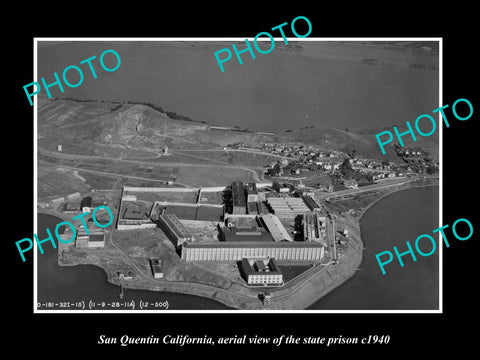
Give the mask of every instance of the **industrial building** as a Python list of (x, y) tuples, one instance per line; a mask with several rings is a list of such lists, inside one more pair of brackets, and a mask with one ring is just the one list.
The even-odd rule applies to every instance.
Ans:
[(65, 199), (67, 201), (77, 199), (79, 199), (81, 195), (79, 192), (74, 192), (76, 193), (72, 193), (66, 196)]
[(233, 182), (232, 185), (232, 200), (233, 204), (232, 213), (235, 214), (245, 214), (246, 212), (246, 199), (244, 186), (242, 182)]
[(97, 233), (93, 234), (90, 234), (89, 238), (88, 239), (88, 247), (91, 248), (95, 248), (104, 247), (105, 243), (104, 239), (105, 235), (104, 233)]
[(247, 202), (256, 202), (259, 200), (258, 196), (258, 192), (255, 183), (246, 183), (244, 188), (247, 196)]
[(259, 199), (258, 190), (257, 192), (256, 184), (254, 183), (246, 183), (244, 186), (247, 202), (247, 213), (250, 214), (255, 215), (259, 213), (258, 203)]
[(258, 241), (254, 242), (250, 241), (228, 241), (226, 242), (185, 242), (182, 247), (181, 258), (186, 261), (238, 261), (244, 258), (259, 258), (272, 257), (278, 260), (315, 261), (321, 260), (324, 256), (324, 245), (319, 242), (288, 242)]
[(81, 209), (81, 201), (79, 200), (70, 200), (66, 202), (63, 209), (63, 213), (70, 214), (75, 213), (79, 213)]
[(75, 246), (78, 248), (99, 248), (104, 247), (105, 243), (105, 235), (104, 231), (96, 230), (92, 229), (88, 229), (88, 235), (83, 225), (81, 225), (77, 228), (76, 233)]
[(310, 210), (305, 204), (304, 200), (302, 198), (290, 197), (268, 197), (267, 201), (273, 212), (277, 216), (281, 218), (294, 218), (298, 215), (303, 215), (303, 213)]
[(326, 238), (326, 216), (321, 216), (319, 212), (315, 211), (316, 212), (308, 212), (303, 215), (303, 236), (305, 241), (320, 241)]
[(276, 262), (273, 258), (253, 259), (243, 258), (240, 267), (242, 273), (246, 280), (249, 285), (261, 285), (265, 286), (274, 285), (278, 285), (283, 284), (283, 275), (280, 270)]
[(89, 212), (92, 210), (92, 197), (86, 197), (82, 198), (80, 207), (82, 211), (82, 213)]
[(175, 214), (165, 214), (158, 217), (158, 225), (164, 232), (172, 242), (175, 247), (180, 247), (184, 242), (188, 241), (192, 241), (193, 237), (186, 227), (181, 223)]
[(302, 198), (307, 207), (312, 211), (319, 210), (321, 210), (321, 208), (319, 204), (310, 196), (308, 195), (304, 195)]
[(266, 229), (268, 230), (275, 241), (293, 241), (290, 235), (285, 228), (281, 222), (278, 217), (272, 214), (266, 214), (261, 216), (261, 219)]
[(152, 272), (152, 274), (155, 279), (159, 279), (163, 278), (163, 274), (162, 263), (161, 259), (149, 259)]
[(65, 198), (64, 197), (61, 197), (57, 198), (50, 200), (50, 203), (52, 207), (56, 206), (64, 202), (65, 200)]

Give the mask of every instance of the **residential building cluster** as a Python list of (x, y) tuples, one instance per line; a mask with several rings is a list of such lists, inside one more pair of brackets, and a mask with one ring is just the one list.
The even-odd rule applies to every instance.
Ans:
[(288, 157), (309, 157), (319, 160), (327, 158), (334, 158), (339, 157), (343, 155), (343, 153), (339, 151), (327, 151), (323, 150), (317, 146), (311, 145), (296, 144), (270, 143), (260, 144), (257, 148), (263, 151), (277, 155), (280, 155)]

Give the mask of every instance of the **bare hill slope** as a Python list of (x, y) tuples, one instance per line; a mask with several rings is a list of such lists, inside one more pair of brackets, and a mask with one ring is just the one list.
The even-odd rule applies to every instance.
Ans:
[[(228, 144), (241, 143), (249, 146), (264, 142), (293, 143), (314, 144), (328, 150), (337, 150), (349, 153), (354, 149), (359, 156), (395, 161), (399, 160), (391, 147), (387, 145), (387, 155), (382, 155), (374, 134), (387, 130), (394, 132), (392, 128), (355, 130), (326, 128), (313, 126), (279, 132), (272, 136), (265, 136), (252, 132), (208, 130), (208, 124), (184, 119), (181, 115), (167, 112), (157, 106), (146, 104), (118, 103), (98, 101), (80, 101), (61, 99), (45, 103), (38, 111), (38, 132), (41, 146), (52, 149), (58, 144), (71, 144), (72, 152), (85, 153), (90, 148), (98, 148), (107, 149), (118, 148), (142, 150), (161, 149), (166, 146), (179, 149), (219, 148)], [(438, 157), (438, 130), (434, 135), (427, 137), (419, 137), (416, 143), (404, 137), (405, 143), (409, 146), (420, 147), (434, 157)], [(403, 127), (399, 126), (400, 131), (404, 131)], [(392, 144), (398, 142), (395, 138)]]

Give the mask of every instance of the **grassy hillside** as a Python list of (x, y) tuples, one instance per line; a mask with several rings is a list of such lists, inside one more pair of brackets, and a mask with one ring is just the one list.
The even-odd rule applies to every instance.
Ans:
[[(182, 119), (181, 115), (170, 113), (155, 105), (93, 101), (79, 101), (60, 99), (47, 102), (38, 110), (38, 129), (39, 145), (48, 150), (55, 150), (57, 144), (62, 144), (64, 152), (78, 154), (114, 157), (131, 157), (156, 156), (155, 151), (160, 151), (166, 146), (172, 149), (205, 149), (218, 148), (233, 143), (242, 143), (252, 146), (256, 143), (269, 142), (314, 144), (328, 150), (336, 150), (347, 152), (355, 150), (358, 156), (396, 161), (400, 160), (389, 145), (386, 155), (382, 155), (374, 134), (386, 130), (393, 131), (392, 127), (383, 129), (338, 129), (317, 127), (313, 126), (279, 132), (272, 136), (264, 137), (252, 132), (208, 131), (208, 124)], [(430, 153), (434, 157), (438, 157), (438, 131), (430, 137), (419, 137), (415, 143), (405, 137), (404, 141), (407, 146), (418, 146)], [(407, 127), (399, 125), (399, 131), (405, 131)], [(393, 143), (399, 143), (395, 138)]]

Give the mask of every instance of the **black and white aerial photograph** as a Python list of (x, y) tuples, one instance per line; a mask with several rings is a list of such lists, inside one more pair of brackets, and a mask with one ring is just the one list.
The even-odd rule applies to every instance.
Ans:
[[(397, 257), (392, 247), (407, 252), (407, 238), (413, 247), (416, 237), (439, 227), (439, 131), (427, 137), (410, 132), (388, 141), (395, 125), (400, 134), (407, 131), (406, 119), (414, 126), (416, 117), (439, 107), (439, 60), (441, 43), (438, 39), (327, 41), (312, 39), (283, 41), (281, 37), (273, 41), (187, 41), (38, 41), (38, 74), (53, 74), (57, 68), (65, 75), (59, 82), (80, 85), (73, 87), (53, 85), (37, 101), (37, 185), (39, 229), (54, 229), (59, 222), (69, 221), (56, 251), (49, 249), (37, 257), (38, 310), (338, 310), (439, 310), (439, 251), (426, 258), (415, 253)], [(433, 127), (427, 120), (417, 123), (423, 135)], [(423, 239), (418, 245), (426, 254), (433, 245)], [(82, 60), (91, 58), (92, 73)], [(74, 63), (80, 70), (61, 70)], [(94, 217), (106, 226), (95, 226)], [(377, 260), (376, 254), (388, 251)]]
[(260, 357), (313, 356), (318, 357), (439, 355), (459, 348), (470, 351), (476, 343), (475, 332), (465, 327), (475, 313), (479, 223), (476, 195), (478, 93), (474, 11), (458, 3), (443, 9), (412, 4), (378, 7), (371, 3), (316, 5), (271, 4), (268, 12), (262, 12), (259, 3), (211, 4), (171, 6), (135, 3), (68, 7), (34, 4), (15, 12), (16, 26), (5, 26), (5, 109), (3, 137), (5, 184), (4, 208), (5, 310), (4, 320), (10, 329), (3, 342), (13, 349), (33, 348), (39, 356), (107, 356), (111, 358), (237, 355)]

